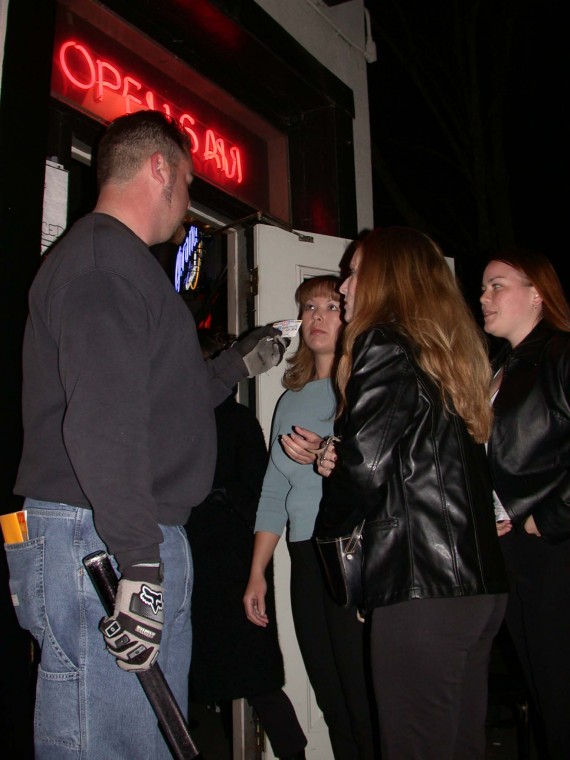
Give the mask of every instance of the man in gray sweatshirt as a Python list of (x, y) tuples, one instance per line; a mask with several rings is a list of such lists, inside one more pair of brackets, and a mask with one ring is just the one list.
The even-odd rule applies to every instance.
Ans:
[[(190, 551), (183, 529), (192, 507), (202, 502), (211, 489), (216, 453), (214, 410), (241, 378), (262, 372), (281, 361), (286, 343), (273, 328), (259, 328), (212, 361), (203, 361), (192, 316), (148, 247), (169, 239), (181, 223), (189, 204), (192, 163), (186, 135), (160, 112), (146, 111), (119, 118), (107, 128), (98, 150), (99, 198), (94, 212), (77, 222), (46, 257), (31, 287), (23, 354), (24, 448), (14, 492), (26, 498), (29, 541), (8, 547), (11, 589), (20, 624), (37, 638), (41, 651), (36, 700), (35, 739), (36, 760), (78, 758), (124, 760), (171, 757), (133, 672), (147, 669), (158, 659), (183, 712), (187, 706), (187, 679), (191, 649), (190, 599), (192, 583)], [(112, 554), (121, 576), (113, 615), (101, 621), (101, 605), (82, 569), (82, 557), (100, 548)]]

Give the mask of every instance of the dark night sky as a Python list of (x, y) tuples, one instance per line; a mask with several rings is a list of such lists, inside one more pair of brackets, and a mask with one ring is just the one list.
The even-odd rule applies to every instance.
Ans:
[[(551, 258), (568, 289), (562, 270), (567, 258), (563, 224), (566, 220), (566, 174), (564, 102), (567, 90), (568, 60), (561, 3), (552, 0), (364, 0), (371, 13), (378, 60), (368, 66), (372, 140), (383, 155), (392, 178), (413, 214), (406, 214), (387, 189), (384, 170), (374, 167), (375, 225), (404, 224), (423, 227), (460, 263), (466, 289), (479, 287), (477, 282), (488, 253), (509, 242), (544, 252)], [(507, 201), (512, 217), (512, 237), (498, 229), (487, 249), (478, 240), (479, 218), (476, 212), (473, 184), (457, 168), (450, 141), (419, 91), (424, 86), (431, 102), (445, 102), (449, 109), (448, 118), (468, 127), (469, 118), (466, 106), (477, 93), (484, 130), (490, 130), (491, 117), (499, 104), (503, 114), (501, 144), (505, 162), (499, 162), (508, 185)], [(470, 43), (477, 73), (475, 88), (467, 84), (461, 73)], [(495, 90), (504, 63), (506, 87), (497, 100)], [(471, 150), (469, 130), (460, 128), (455, 134)], [(420, 66), (421, 86), (412, 78), (410, 59)], [(454, 27), (454, 9), (459, 9), (461, 24)], [(498, 185), (489, 180), (492, 195)], [(498, 227), (506, 214), (498, 212)], [(469, 24), (477, 12), (477, 23)], [(487, 146), (487, 157), (494, 150)]]

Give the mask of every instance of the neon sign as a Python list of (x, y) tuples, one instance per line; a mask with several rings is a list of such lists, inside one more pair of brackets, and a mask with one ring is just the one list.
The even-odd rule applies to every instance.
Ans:
[(180, 293), (183, 290), (195, 290), (198, 284), (202, 261), (204, 254), (204, 236), (195, 225), (191, 225), (184, 241), (178, 250), (176, 259), (174, 281), (176, 291)]
[(123, 71), (109, 61), (98, 56), (85, 45), (70, 38), (61, 44), (58, 57), (62, 73), (68, 85), (84, 94), (89, 100), (88, 108), (110, 121), (120, 115), (146, 109), (163, 110), (166, 114), (175, 118), (189, 137), (193, 156), (223, 175), (226, 180), (241, 184), (244, 180), (241, 149), (209, 126), (202, 123), (185, 110), (165, 100), (130, 73)]

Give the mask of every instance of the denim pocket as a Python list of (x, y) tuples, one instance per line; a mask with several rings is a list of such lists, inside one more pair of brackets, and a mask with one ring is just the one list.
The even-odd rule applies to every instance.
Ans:
[(6, 553), (9, 570), (9, 584), (16, 616), (21, 627), (29, 631), (41, 644), (45, 628), (45, 600), (43, 583), (44, 571), (44, 536), (20, 543), (12, 544), (5, 544)]
[(81, 741), (80, 702), (79, 687), (80, 681), (78, 673), (73, 672), (61, 673), (46, 672), (40, 665), (38, 672), (38, 677), (34, 721), (34, 734), (36, 743), (41, 742), (68, 748), (74, 750), (80, 749)]

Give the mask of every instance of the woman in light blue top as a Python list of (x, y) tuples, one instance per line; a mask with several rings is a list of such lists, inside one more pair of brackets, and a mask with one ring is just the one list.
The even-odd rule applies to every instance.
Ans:
[(289, 437), (292, 431), (301, 436), (310, 430), (324, 437), (332, 433), (336, 402), (330, 378), (341, 326), (339, 279), (331, 276), (320, 276), (309, 279), (300, 285), (295, 296), (302, 320), (299, 346), (284, 375), (283, 383), (287, 390), (278, 402), (272, 428), (270, 458), (264, 481), (255, 524), (255, 543), (249, 582), (244, 597), (246, 616), (257, 626), (267, 626), (265, 598), (267, 588), (265, 572), (285, 527), (291, 562), (291, 604), (297, 638), (307, 673), (327, 725), (334, 755), (337, 760), (371, 760), (375, 757), (370, 704), (365, 676), (363, 646), (363, 626), (357, 619), (353, 610), (339, 608), (327, 594), (312, 539), (315, 520), (322, 494), (322, 480), (313, 467), (295, 462), (286, 455), (281, 446), (281, 436)]
[[(301, 467), (286, 455), (279, 443), (279, 436), (290, 432), (301, 420), (310, 430), (318, 431), (323, 438), (332, 433), (332, 427), (336, 405), (335, 396), (329, 377), (310, 381), (298, 391), (287, 391), (281, 398), (275, 412), (272, 428), (271, 457), (266, 471), (255, 524), (255, 532), (268, 532), (280, 536), (287, 525), (289, 542), (308, 541), (312, 538), (315, 521), (322, 492), (322, 478), (310, 467)], [(337, 313), (331, 312), (337, 320)]]

